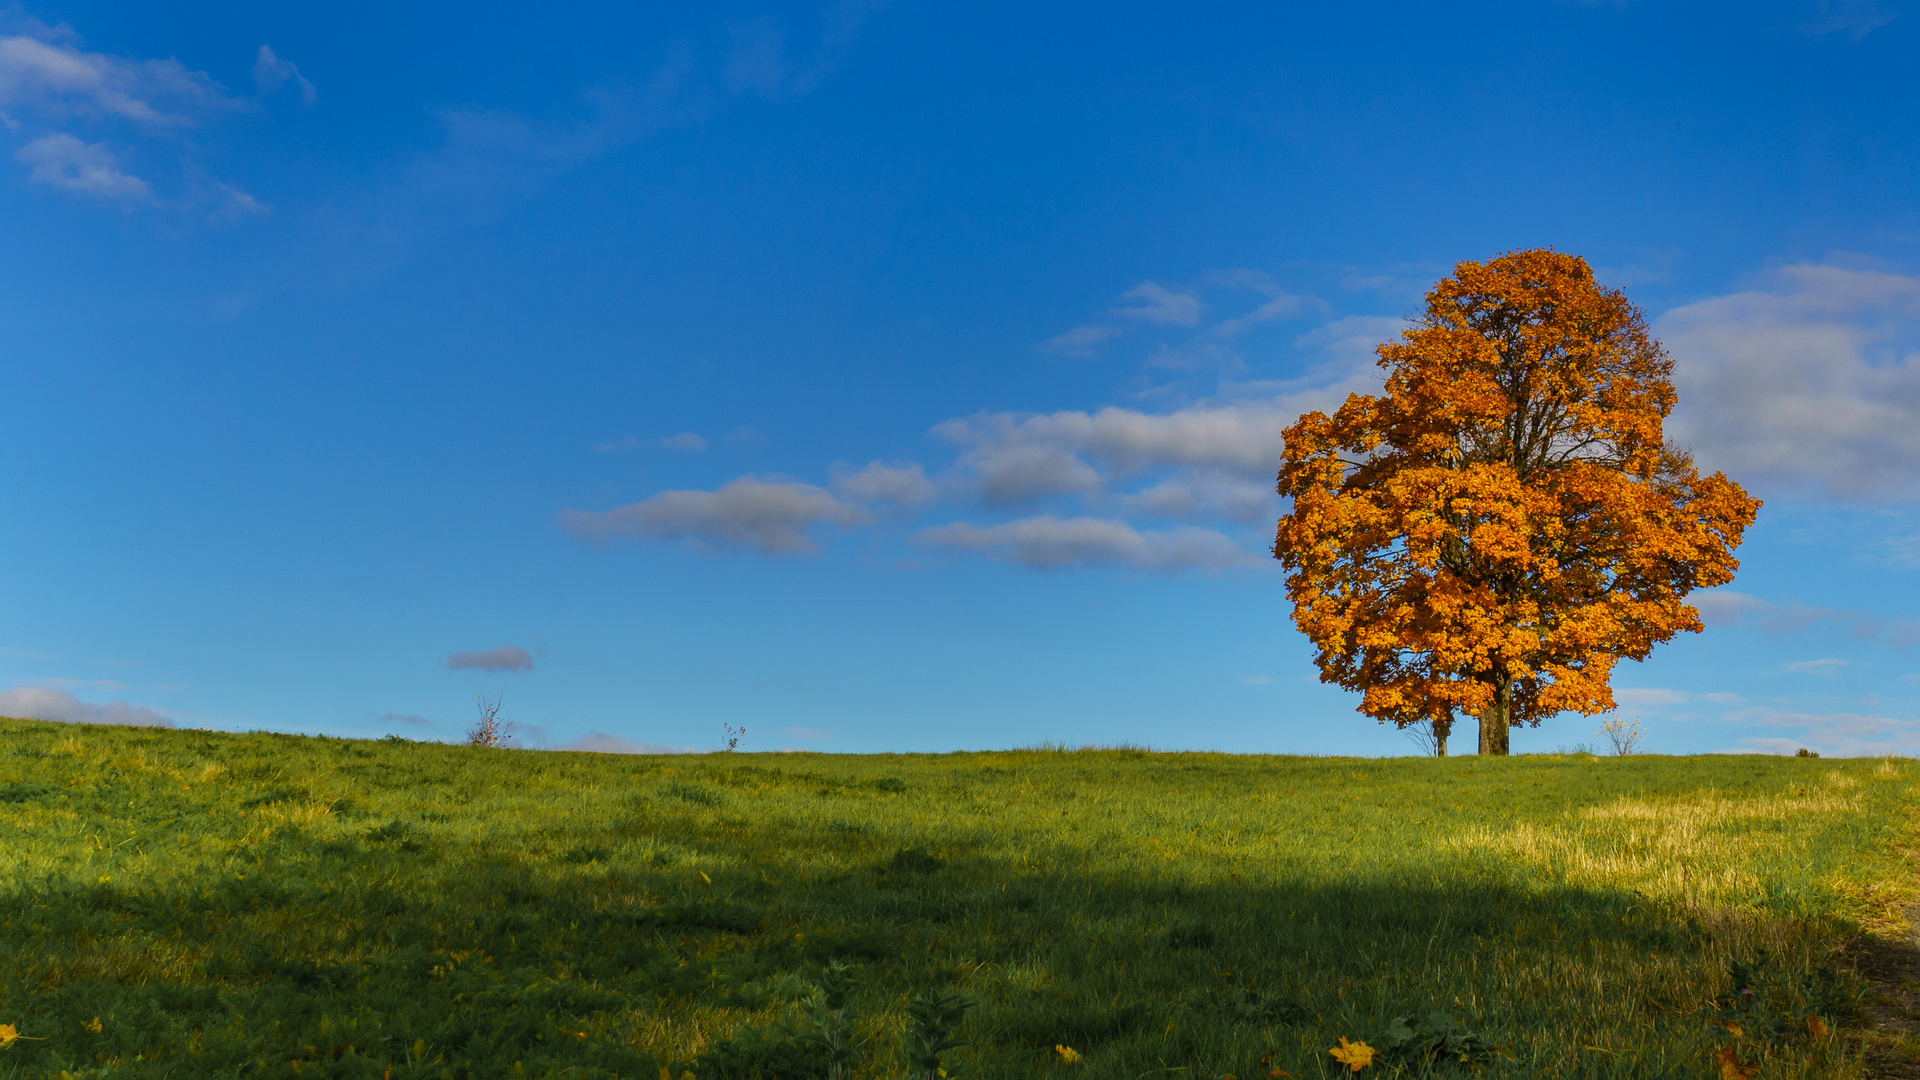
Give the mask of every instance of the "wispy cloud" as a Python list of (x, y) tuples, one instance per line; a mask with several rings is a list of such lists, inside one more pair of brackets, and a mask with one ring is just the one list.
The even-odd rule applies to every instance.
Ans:
[(1739, 625), (1750, 622), (1769, 634), (1803, 632), (1818, 624), (1826, 624), (1839, 629), (1858, 640), (1879, 640), (1899, 648), (1920, 644), (1920, 621), (1869, 612), (1803, 605), (1795, 602), (1775, 603), (1745, 594), (1722, 588), (1700, 592), (1688, 598), (1700, 611), (1705, 622), (1718, 625)]
[(23, 35), (0, 37), (0, 105), (33, 108), (54, 117), (98, 115), (116, 117), (154, 128), (188, 127), (209, 111), (238, 109), (244, 104), (203, 72), (193, 71), (173, 59), (139, 61), (86, 51), (69, 44)]
[(278, 56), (268, 45), (262, 44), (258, 50), (253, 74), (260, 91), (263, 95), (272, 93), (284, 86), (291, 84), (298, 92), (303, 102), (308, 105), (316, 104), (318, 97), (317, 89), (300, 71), (296, 65)]
[(1121, 295), (1123, 301), (1131, 301), (1115, 308), (1113, 314), (1124, 317), (1138, 319), (1154, 324), (1191, 327), (1199, 322), (1203, 306), (1198, 296), (1191, 293), (1172, 290), (1148, 280)]
[(66, 690), (39, 686), (18, 686), (10, 690), (0, 691), (0, 716), (81, 724), (129, 726), (174, 727), (174, 721), (154, 709), (119, 701), (98, 704), (82, 701)]
[(717, 66), (704, 60), (690, 42), (672, 45), (637, 82), (586, 87), (573, 116), (549, 117), (477, 107), (446, 108), (434, 114), (444, 132), (439, 144), (397, 169), (398, 181), (373, 194), (369, 205), (340, 213), (331, 230), (340, 238), (336, 271), (351, 276), (377, 274), (393, 264), (398, 249), (453, 222), (488, 219), (577, 169), (668, 130), (701, 123), (743, 94), (785, 98), (810, 94), (841, 65), (868, 17), (882, 5), (864, 0), (841, 0), (824, 11), (815, 43), (797, 59), (789, 59), (786, 43), (810, 37), (772, 20), (734, 25), (726, 60)]
[(1265, 273), (1242, 269), (1218, 272), (1209, 276), (1209, 281), (1241, 290), (1249, 290), (1265, 295), (1266, 299), (1248, 312), (1222, 320), (1214, 326), (1213, 333), (1224, 338), (1238, 337), (1257, 325), (1268, 322), (1290, 320), (1311, 313), (1325, 313), (1327, 305), (1317, 297), (1289, 292)]
[(1782, 665), (1782, 670), (1793, 673), (1800, 673), (1830, 676), (1839, 670), (1851, 666), (1852, 662), (1838, 658), (1828, 657), (1812, 660), (1788, 662)]
[(1896, 14), (1881, 0), (1821, 0), (1813, 6), (1813, 14), (1799, 27), (1803, 33), (1814, 37), (1841, 36), (1857, 41), (1895, 20)]
[(123, 171), (115, 154), (100, 143), (88, 144), (70, 134), (58, 133), (34, 139), (15, 153), (15, 160), (29, 167), (29, 180), (127, 206), (153, 202), (152, 189), (146, 181)]
[[(257, 107), (257, 101), (234, 95), (204, 72), (190, 69), (175, 59), (131, 59), (83, 49), (73, 31), (25, 18), (18, 10), (0, 17), (11, 32), (0, 32), (0, 108), (4, 126), (28, 139), (13, 155), (34, 182), (129, 209), (139, 207), (186, 211), (229, 223), (266, 214), (268, 206), (235, 184), (209, 181), (193, 158), (210, 120)], [(164, 146), (164, 155), (146, 154), (147, 171), (157, 157), (180, 163), (173, 193), (158, 195), (153, 177), (137, 175), (122, 163), (126, 155), (140, 161), (141, 145)], [(294, 80), (308, 93), (312, 86), (290, 65), (263, 46), (256, 58), (256, 72), (265, 82)], [(75, 129), (97, 130), (110, 138), (83, 138)]]
[(502, 645), (490, 649), (455, 652), (446, 659), (446, 667), (450, 670), (474, 670), (498, 672), (532, 671), (535, 667), (534, 657), (525, 649), (512, 645)]
[(1124, 334), (1126, 330), (1116, 326), (1097, 324), (1089, 324), (1076, 327), (1043, 342), (1041, 348), (1071, 357), (1086, 358), (1098, 355), (1098, 346)]
[(729, 93), (754, 94), (768, 100), (813, 93), (844, 61), (863, 23), (884, 4), (878, 0), (842, 0), (824, 10), (818, 35), (810, 48), (803, 45), (797, 58), (789, 53), (789, 30), (771, 15), (747, 22), (736, 22), (727, 27), (730, 43), (724, 69), (724, 82)]
[(792, 481), (762, 479), (749, 475), (732, 481), (716, 491), (665, 491), (642, 501), (603, 512), (569, 510), (561, 513), (561, 526), (578, 539), (599, 544), (615, 540), (686, 540), (703, 549), (750, 548), (766, 554), (813, 554), (819, 551), (809, 533), (822, 524), (850, 528), (872, 522), (869, 513), (816, 486)]
[(389, 712), (380, 716), (379, 723), (384, 726), (401, 726), (418, 729), (429, 728), (434, 726), (432, 722), (424, 717), (417, 714), (402, 714)]
[(1733, 705), (1742, 701), (1740, 695), (1721, 692), (1711, 692), (1703, 693), (1664, 688), (1638, 687), (1616, 687), (1613, 692), (1616, 705), (1623, 707), (1657, 708), (1702, 703), (1721, 705)]
[(1123, 521), (1090, 517), (1060, 518), (1046, 515), (980, 527), (964, 522), (924, 529), (914, 539), (923, 545), (980, 553), (997, 560), (1044, 570), (1109, 567), (1163, 571), (1228, 568), (1253, 564), (1259, 561), (1226, 536), (1210, 530), (1187, 527), (1162, 532), (1138, 530)]
[(707, 449), (708, 443), (704, 437), (692, 432), (683, 432), (660, 439), (660, 445), (664, 448), (674, 450), (692, 452), (700, 452)]

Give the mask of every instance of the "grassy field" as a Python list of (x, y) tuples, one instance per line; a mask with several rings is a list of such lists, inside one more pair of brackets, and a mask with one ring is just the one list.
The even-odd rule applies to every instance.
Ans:
[[(1391, 1021), (1439, 1012), (1498, 1047), (1478, 1075), (1507, 1077), (1857, 1077), (1862, 985), (1850, 972), (1850, 952), (1911, 899), (1905, 858), (1920, 762), (1755, 757), (1378, 760), (1045, 750), (927, 756), (719, 755), (629, 757), (0, 721), (0, 1021), (21, 1036), (0, 1049), (0, 1076), (679, 1077), (822, 1076), (820, 1054), (792, 1038), (807, 1025), (801, 1003), (835, 959), (854, 965), (855, 1077), (898, 1077), (910, 994), (957, 989), (976, 1002), (946, 1063), (954, 1078), (1352, 1076), (1326, 1052), (1344, 1038), (1383, 1048)], [(1397, 1065), (1378, 1060), (1360, 1076), (1466, 1075), (1444, 1059)]]

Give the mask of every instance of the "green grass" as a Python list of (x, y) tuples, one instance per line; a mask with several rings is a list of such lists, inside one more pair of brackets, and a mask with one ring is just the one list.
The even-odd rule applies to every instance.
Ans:
[[(1393, 1018), (1441, 1009), (1502, 1048), (1485, 1077), (1705, 1077), (1729, 1045), (1766, 1078), (1860, 1076), (1846, 952), (1903, 902), (1916, 764), (1753, 757), (1374, 760), (1050, 750), (921, 756), (721, 755), (625, 757), (0, 721), (0, 1021), (29, 1036), (0, 1051), (0, 1076), (605, 1077), (808, 1075), (815, 1061), (793, 1043), (802, 999), (830, 960), (856, 964), (860, 1077), (898, 1076), (908, 995), (955, 988), (975, 999), (947, 1068), (955, 1077), (1179, 1078), (1349, 1075), (1325, 1053), (1340, 1037), (1375, 1040)], [(1764, 959), (1747, 998), (1736, 994), (1735, 966)], [(1806, 1015), (1829, 1020), (1834, 1037), (1807, 1035)], [(1084, 1055), (1069, 1066), (1052, 1049), (1058, 1042)]]

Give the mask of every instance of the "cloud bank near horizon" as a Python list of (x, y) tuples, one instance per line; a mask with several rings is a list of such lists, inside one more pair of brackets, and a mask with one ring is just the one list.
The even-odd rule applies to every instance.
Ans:
[(120, 701), (98, 704), (82, 701), (70, 692), (62, 689), (28, 685), (0, 691), (0, 716), (67, 723), (171, 728), (176, 725), (170, 718), (151, 708)]

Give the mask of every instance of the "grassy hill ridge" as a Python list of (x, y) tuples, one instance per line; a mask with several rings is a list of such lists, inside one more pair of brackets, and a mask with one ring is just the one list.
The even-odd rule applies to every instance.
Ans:
[(855, 964), (861, 1076), (896, 1077), (908, 994), (955, 987), (978, 1001), (948, 1066), (957, 1077), (1348, 1076), (1325, 1052), (1341, 1038), (1378, 1040), (1393, 1018), (1442, 1011), (1501, 1047), (1486, 1076), (1714, 1076), (1730, 1058), (1764, 1078), (1860, 1075), (1850, 1025), (1863, 989), (1847, 968), (1863, 931), (1891, 924), (1911, 894), (1904, 860), (1920, 767), (1908, 761), (1700, 758), (1329, 759), (1107, 751), (848, 756), (808, 754), (621, 757), (251, 734), (88, 727), (0, 720), (0, 1020), (23, 1036), (0, 1050), (0, 1076), (605, 1077), (813, 1075), (820, 1062), (793, 1042), (802, 999), (832, 960)]

